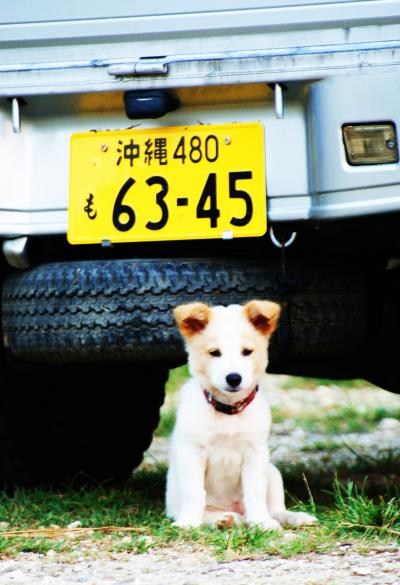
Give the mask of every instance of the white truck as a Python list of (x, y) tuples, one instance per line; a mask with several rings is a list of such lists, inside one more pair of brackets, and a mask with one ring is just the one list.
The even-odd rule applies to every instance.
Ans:
[(2, 484), (27, 484), (83, 476), (101, 479), (126, 477), (141, 459), (157, 421), (168, 369), (186, 359), (170, 314), (173, 306), (193, 299), (222, 304), (258, 298), (278, 299), (285, 310), (272, 345), (271, 371), (328, 377), (364, 377), (392, 391), (400, 391), (398, 368), (400, 261), (400, 170), (397, 132), (400, 125), (400, 1), (394, 0), (190, 0), (186, 2), (150, 0), (143, 5), (126, 0), (42, 1), (17, 0), (0, 6), (0, 235), (2, 242), (2, 394), (0, 454)]

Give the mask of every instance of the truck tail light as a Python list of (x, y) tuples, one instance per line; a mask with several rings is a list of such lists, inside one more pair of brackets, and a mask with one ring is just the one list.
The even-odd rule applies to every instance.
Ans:
[(357, 125), (349, 124), (342, 126), (344, 144), (345, 146), (347, 160), (350, 165), (365, 165), (394, 163), (398, 162), (399, 158), (395, 125), (392, 123), (386, 123), (376, 124), (371, 124)]

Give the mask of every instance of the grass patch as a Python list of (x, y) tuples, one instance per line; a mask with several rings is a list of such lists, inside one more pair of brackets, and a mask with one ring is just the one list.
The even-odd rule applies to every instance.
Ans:
[(162, 437), (166, 437), (170, 436), (174, 427), (176, 419), (176, 408), (177, 394), (180, 388), (189, 377), (188, 365), (186, 365), (170, 370), (169, 377), (166, 387), (166, 401), (160, 412), (160, 422), (154, 436)]
[[(0, 557), (11, 557), (21, 552), (32, 552), (43, 554), (53, 551), (65, 560), (72, 559), (77, 555), (89, 557), (123, 553), (137, 554), (171, 545), (183, 545), (210, 550), (219, 559), (246, 558), (254, 556), (276, 555), (287, 557), (310, 552), (328, 552), (337, 546), (337, 540), (345, 538), (351, 546), (363, 548), (372, 546), (377, 542), (400, 542), (400, 499), (398, 493), (382, 496), (376, 500), (367, 495), (366, 485), (359, 491), (353, 483), (341, 484), (336, 482), (331, 493), (331, 505), (327, 507), (297, 503), (296, 507), (318, 513), (320, 526), (277, 532), (266, 532), (257, 527), (238, 526), (222, 530), (207, 528), (184, 530), (174, 527), (164, 513), (165, 467), (153, 471), (139, 472), (123, 486), (117, 488), (104, 486), (75, 490), (67, 488), (61, 492), (51, 492), (37, 489), (32, 491), (18, 489), (12, 498), (0, 495), (0, 513), (3, 523), (0, 532)], [(80, 520), (80, 527), (67, 531), (68, 524)], [(29, 530), (33, 532), (28, 536), (20, 531)]]
[(71, 551), (71, 545), (66, 539), (47, 539), (40, 537), (36, 538), (22, 537), (2, 537), (0, 532), (0, 555), (10, 557), (14, 556), (19, 553), (30, 553), (45, 554), (52, 550), (58, 553), (66, 553)]
[(334, 386), (345, 389), (353, 389), (372, 388), (376, 386), (362, 379), (332, 379), (308, 377), (291, 376), (286, 381), (282, 383), (281, 387), (284, 389), (291, 389), (295, 388), (302, 389), (308, 389), (313, 390), (320, 386)]
[[(335, 547), (334, 543), (326, 539), (324, 527), (319, 526), (311, 530), (306, 528), (293, 531), (276, 531), (266, 532), (256, 526), (248, 527), (241, 525), (226, 530), (206, 529), (197, 532), (196, 541), (211, 550), (219, 560), (229, 560), (245, 558), (256, 558), (262, 556), (278, 556), (287, 558), (310, 552), (328, 552)], [(191, 537), (195, 536), (192, 532)]]
[(158, 426), (155, 432), (155, 436), (162, 437), (169, 437), (171, 434), (175, 424), (176, 418), (176, 411), (175, 407), (171, 406), (170, 407), (166, 407), (161, 410), (160, 415), (160, 421)]
[(369, 537), (385, 535), (393, 535), (399, 543), (400, 541), (400, 495), (398, 489), (393, 497), (382, 497), (382, 495), (374, 499), (368, 496), (366, 492), (367, 481), (365, 480), (360, 490), (353, 481), (343, 485), (337, 479), (334, 483), (333, 495), (335, 507), (331, 514), (337, 530), (341, 531), (345, 534), (361, 534)]
[[(361, 432), (367, 432), (373, 430), (379, 422), (385, 418), (400, 418), (400, 408), (389, 408), (380, 406), (364, 408), (349, 403), (329, 411), (323, 411), (309, 412), (305, 411), (299, 415), (289, 417), (294, 426), (301, 427), (313, 433), (321, 433), (332, 435)], [(273, 422), (284, 422), (288, 417), (287, 413), (279, 407), (273, 407), (272, 412)]]
[(325, 439), (319, 439), (312, 442), (301, 447), (301, 451), (304, 452), (327, 451), (335, 451), (344, 447), (345, 446), (343, 442), (339, 440), (339, 441), (332, 439), (327, 438)]
[(182, 384), (189, 378), (189, 374), (188, 365), (184, 364), (186, 365), (170, 370), (168, 379), (166, 387), (166, 391), (167, 395), (172, 394), (178, 391)]

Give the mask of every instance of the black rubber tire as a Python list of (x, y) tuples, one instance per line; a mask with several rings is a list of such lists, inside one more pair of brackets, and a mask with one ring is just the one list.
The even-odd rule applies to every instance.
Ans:
[(149, 447), (153, 433), (159, 422), (159, 410), (164, 398), (164, 388), (168, 373), (166, 368), (114, 364), (106, 366), (56, 366), (34, 369), (13, 369), (3, 373), (2, 382), (0, 424), (0, 485), (9, 490), (16, 485), (26, 486), (70, 484), (79, 485), (83, 483), (119, 481), (127, 479), (142, 460), (144, 451)]
[(243, 303), (255, 297), (281, 301), (284, 309), (280, 325), (272, 343), (272, 362), (278, 353), (286, 359), (316, 358), (343, 355), (352, 352), (363, 343), (367, 326), (367, 311), (366, 288), (359, 273), (348, 271), (344, 274), (340, 266), (300, 266), (290, 273), (290, 279), (282, 282), (279, 266), (269, 260), (218, 259), (166, 259), (87, 261), (46, 264), (13, 274), (5, 281), (3, 289), (3, 336), (5, 345), (13, 356), (25, 362), (42, 363), (125, 361), (163, 361), (171, 365), (185, 361), (183, 346), (172, 318), (172, 308), (181, 303), (199, 300), (213, 304)]
[(385, 273), (379, 281), (379, 286), (374, 297), (375, 305), (375, 312), (377, 321), (368, 356), (368, 371), (366, 377), (375, 384), (391, 392), (400, 394), (400, 374), (399, 370), (400, 338), (399, 334), (400, 326), (400, 307), (399, 303), (400, 293), (400, 268), (392, 268)]
[(3, 288), (3, 335), (6, 345), (15, 357), (27, 362), (57, 363), (68, 362), (100, 362), (106, 360), (135, 360), (172, 361), (184, 359), (182, 344), (173, 322), (171, 309), (178, 304), (200, 299), (204, 301), (225, 303), (245, 301), (255, 296), (273, 295), (270, 272), (260, 263), (249, 262), (160, 260), (114, 260), (104, 261), (57, 263), (42, 265), (24, 272), (16, 273), (7, 279)]

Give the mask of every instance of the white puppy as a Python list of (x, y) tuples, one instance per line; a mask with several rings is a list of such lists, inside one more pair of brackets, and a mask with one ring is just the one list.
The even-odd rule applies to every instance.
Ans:
[(175, 427), (172, 435), (166, 497), (167, 514), (179, 526), (186, 527), (204, 524), (227, 525), (242, 521), (268, 530), (280, 528), (280, 524), (299, 525), (316, 523), (316, 518), (305, 513), (286, 511), (281, 473), (269, 461), (268, 438), (271, 420), (270, 410), (265, 393), (265, 372), (268, 361), (268, 342), (279, 320), (280, 306), (270, 301), (251, 301), (244, 306), (236, 305), (210, 307), (202, 303), (183, 304), (174, 310), (175, 319), (186, 344), (192, 378), (182, 386)]

